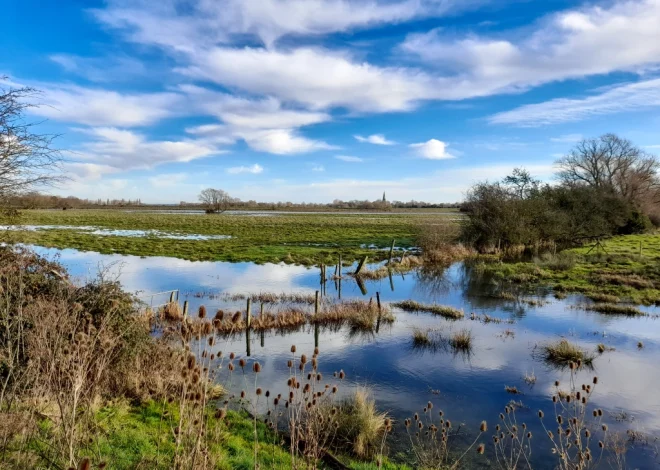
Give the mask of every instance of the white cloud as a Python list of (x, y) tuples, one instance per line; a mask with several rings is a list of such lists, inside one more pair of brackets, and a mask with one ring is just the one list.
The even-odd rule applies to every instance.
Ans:
[(583, 135), (581, 134), (565, 134), (567, 135), (562, 135), (557, 137), (551, 138), (549, 139), (553, 142), (564, 143), (574, 143), (583, 140)]
[(353, 156), (343, 155), (336, 155), (335, 158), (342, 161), (346, 162), (357, 163), (365, 161), (362, 158)]
[(312, 167), (311, 171), (316, 172), (324, 172), (325, 170), (325, 168), (321, 165), (316, 165)]
[(174, 115), (181, 110), (182, 98), (179, 94), (166, 92), (162, 93), (147, 93), (123, 94), (113, 91), (98, 89), (93, 89), (72, 85), (64, 85), (46, 84), (42, 97), (42, 106), (31, 108), (30, 112), (37, 115), (60, 121), (70, 122), (92, 126), (139, 126), (151, 124), (157, 121)]
[(243, 166), (233, 167), (227, 168), (226, 172), (230, 174), (239, 174), (246, 173), (255, 174), (259, 174), (263, 172), (264, 168), (258, 164), (255, 164), (250, 166)]
[(582, 120), (591, 117), (629, 111), (647, 109), (651, 107), (660, 106), (660, 79), (654, 79), (612, 87), (602, 93), (578, 99), (559, 98), (536, 104), (522, 106), (509, 111), (498, 113), (489, 117), (489, 121), (494, 124), (512, 124), (521, 127), (535, 127)]
[(525, 38), (517, 41), (504, 39), (501, 32), (497, 38), (474, 36), (459, 39), (450, 38), (440, 28), (427, 33), (410, 35), (401, 47), (403, 52), (415, 54), (426, 63), (436, 68), (446, 77), (453, 77), (455, 83), (454, 92), (456, 97), (482, 96), (500, 92), (519, 91), (548, 82), (624, 70), (638, 72), (657, 65), (660, 60), (660, 3), (656, 0), (629, 0), (612, 3), (610, 7), (592, 6), (564, 11), (551, 15), (540, 22), (538, 27), (530, 32), (512, 32), (511, 36)]
[(319, 150), (334, 149), (335, 147), (324, 142), (306, 138), (302, 136), (298, 135), (296, 131), (288, 129), (273, 129), (269, 130), (246, 131), (242, 130), (236, 131), (236, 135), (240, 136), (249, 146), (255, 150), (281, 155), (285, 155), (312, 152)]
[(229, 0), (185, 2), (186, 8), (181, 8), (181, 2), (174, 0), (161, 0), (156, 4), (152, 2), (127, 2), (120, 0), (111, 0), (107, 9), (92, 9), (96, 18), (112, 28), (123, 30), (131, 41), (171, 48), (177, 51), (191, 51), (202, 45), (207, 46), (230, 41), (233, 36), (253, 35), (269, 46), (282, 36), (293, 34), (311, 36), (351, 30), (357, 28), (404, 22), (416, 18), (442, 15), (446, 13), (468, 8), (483, 2), (475, 0), (308, 0)]
[(98, 177), (103, 174), (136, 169), (149, 169), (161, 164), (176, 162), (186, 162), (220, 153), (220, 150), (203, 142), (199, 142), (192, 140), (170, 141), (162, 140), (150, 140), (141, 134), (126, 130), (108, 127), (95, 128), (78, 130), (93, 137), (92, 141), (85, 142), (71, 155), (76, 157), (79, 161), (70, 166), (70, 171), (76, 171), (81, 175), (89, 175)]
[(391, 141), (385, 138), (384, 134), (375, 134), (367, 137), (356, 135), (353, 137), (360, 142), (373, 144), (377, 145), (393, 145), (396, 143), (393, 141)]
[(114, 82), (132, 79), (146, 75), (148, 71), (144, 63), (132, 57), (121, 55), (117, 56), (97, 57), (85, 57), (68, 54), (55, 54), (48, 57), (54, 62), (58, 64), (66, 71), (70, 73), (82, 76), (91, 81), (98, 82)]
[(300, 48), (288, 51), (279, 51), (262, 48), (238, 48), (217, 47), (190, 55), (191, 65), (177, 69), (182, 73), (191, 77), (207, 80), (251, 93), (275, 96), (284, 101), (301, 104), (311, 109), (323, 109), (342, 107), (361, 112), (403, 111), (413, 109), (419, 100), (430, 99), (444, 93), (437, 82), (425, 73), (414, 69), (375, 66), (364, 62), (356, 62), (348, 54), (332, 50), (316, 48)]
[(415, 150), (416, 154), (421, 157), (427, 159), (439, 160), (446, 159), (451, 159), (455, 157), (446, 151), (447, 143), (435, 139), (431, 139), (422, 143), (409, 144), (409, 147)]

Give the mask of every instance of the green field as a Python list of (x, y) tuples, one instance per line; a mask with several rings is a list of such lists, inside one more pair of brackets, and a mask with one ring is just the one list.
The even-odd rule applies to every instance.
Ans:
[(59, 248), (69, 248), (106, 253), (116, 253), (143, 256), (170, 256), (189, 260), (222, 261), (282, 262), (309, 265), (323, 263), (336, 264), (339, 252), (347, 263), (367, 255), (373, 260), (385, 258), (387, 252), (365, 248), (370, 245), (382, 248), (389, 247), (392, 240), (396, 239), (396, 246), (406, 248), (414, 246), (421, 227), (426, 224), (451, 224), (458, 214), (453, 211), (416, 213), (348, 214), (329, 213), (309, 214), (286, 214), (255, 216), (222, 214), (206, 215), (176, 214), (145, 212), (127, 212), (116, 210), (29, 210), (22, 212), (18, 223), (22, 225), (53, 225), (90, 226), (109, 229), (132, 230), (154, 230), (174, 234), (227, 235), (233, 238), (222, 240), (177, 240), (154, 237), (101, 236), (69, 230), (55, 229), (35, 231), (5, 232), (2, 236), (16, 242)]
[(582, 292), (598, 301), (609, 295), (608, 301), (618, 301), (649, 305), (660, 303), (660, 235), (656, 232), (647, 234), (619, 236), (602, 241), (602, 248), (592, 245), (566, 250), (556, 255), (540, 255), (527, 262), (508, 263), (492, 262), (484, 262), (479, 266), (483, 271), (506, 283), (528, 287), (543, 286), (552, 287), (560, 296), (562, 292)]

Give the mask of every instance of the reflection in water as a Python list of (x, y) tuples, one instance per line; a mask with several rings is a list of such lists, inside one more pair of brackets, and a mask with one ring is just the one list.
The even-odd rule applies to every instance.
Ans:
[[(287, 362), (292, 344), (310, 356), (315, 346), (320, 348), (320, 370), (326, 377), (341, 369), (345, 370), (350, 384), (371, 386), (380, 408), (387, 410), (400, 422), (416, 413), (430, 400), (456, 422), (464, 423), (466, 442), (484, 419), (494, 426), (498, 414), (511, 399), (504, 386), (514, 386), (524, 394), (515, 397), (524, 405), (516, 414), (541, 441), (544, 432), (535, 414), (540, 408), (549, 416), (554, 412), (549, 397), (555, 380), (566, 383), (569, 371), (551, 369), (533, 352), (545, 343), (563, 336), (593, 353), (600, 342), (617, 350), (596, 356), (594, 366), (600, 382), (591, 402), (609, 413), (625, 412), (635, 420), (631, 422), (608, 419), (612, 431), (634, 430), (654, 436), (660, 435), (660, 401), (654, 391), (660, 389), (660, 324), (654, 316), (637, 318), (604, 315), (578, 308), (583, 299), (574, 297), (564, 300), (535, 296), (535, 304), (520, 292), (503, 300), (495, 284), (479, 275), (474, 267), (460, 263), (439, 270), (425, 269), (404, 276), (394, 275), (378, 280), (364, 280), (360, 286), (351, 277), (321, 282), (318, 269), (270, 264), (193, 262), (167, 258), (146, 258), (39, 249), (50, 258), (59, 253), (61, 262), (80, 280), (94, 276), (98, 267), (120, 261), (111, 268), (128, 291), (151, 293), (178, 289), (192, 312), (202, 304), (210, 308), (245, 311), (245, 300), (233, 302), (224, 294), (294, 293), (313, 294), (317, 290), (323, 292), (325, 300), (379, 297), (383, 303), (412, 299), (419, 302), (444, 304), (465, 311), (465, 319), (453, 322), (428, 314), (411, 314), (395, 310), (397, 320), (391, 325), (377, 323), (373, 331), (358, 332), (346, 327), (305, 326), (294, 332), (247, 332), (222, 339), (219, 348), (227, 354), (232, 351), (259, 361), (264, 367), (259, 379), (262, 386), (273, 393), (286, 392)], [(470, 356), (454, 355), (451, 349), (421, 350), (412, 348), (413, 328), (438, 330), (446, 336), (459, 329), (468, 329), (474, 337)], [(651, 447), (637, 446), (627, 453), (628, 466), (652, 469), (658, 463)], [(552, 468), (552, 460), (546, 450), (549, 446), (539, 445), (532, 455), (535, 468)], [(473, 311), (476, 318), (513, 319), (513, 324), (470, 320)], [(527, 385), (522, 377), (533, 372), (537, 378), (535, 386)], [(589, 381), (595, 372), (579, 371), (579, 381)], [(390, 445), (406, 444), (396, 430)], [(642, 308), (645, 312), (658, 313), (658, 308)], [(638, 341), (643, 341), (644, 349), (637, 349)], [(309, 312), (313, 311), (313, 305), (304, 305)], [(267, 311), (278, 306), (266, 305)]]

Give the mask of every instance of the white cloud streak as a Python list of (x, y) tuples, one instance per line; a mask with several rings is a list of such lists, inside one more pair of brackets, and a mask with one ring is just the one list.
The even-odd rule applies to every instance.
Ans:
[(604, 115), (630, 111), (642, 110), (660, 106), (660, 79), (654, 79), (634, 83), (621, 85), (609, 88), (605, 92), (579, 99), (559, 98), (540, 103), (522, 106), (509, 111), (498, 113), (489, 117), (489, 122), (493, 124), (509, 124), (521, 127), (536, 127), (578, 121)]
[(226, 172), (229, 174), (241, 174), (245, 173), (254, 174), (259, 174), (263, 172), (264, 168), (258, 164), (255, 164), (250, 166), (243, 166), (233, 167), (227, 168)]
[(357, 141), (364, 143), (369, 143), (377, 145), (384, 145), (388, 146), (395, 145), (396, 142), (386, 139), (383, 134), (375, 134), (366, 137), (359, 135), (354, 136)]
[(335, 158), (342, 161), (352, 163), (359, 163), (364, 161), (362, 158), (353, 156), (343, 155), (336, 155)]
[(450, 159), (455, 158), (453, 155), (447, 152), (447, 143), (435, 139), (431, 139), (425, 142), (410, 144), (409, 147), (413, 149), (417, 155), (425, 159), (438, 160)]

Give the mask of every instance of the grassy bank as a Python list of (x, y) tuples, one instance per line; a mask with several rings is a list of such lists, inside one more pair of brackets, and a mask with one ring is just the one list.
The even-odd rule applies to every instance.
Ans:
[(590, 245), (564, 251), (555, 255), (540, 255), (527, 262), (505, 263), (491, 260), (479, 262), (478, 268), (502, 283), (527, 287), (549, 286), (558, 294), (572, 292), (582, 293), (596, 301), (614, 303), (618, 301), (648, 305), (660, 303), (660, 233), (620, 236), (608, 239), (602, 242), (603, 247), (597, 249)]
[(337, 262), (337, 254), (341, 253), (347, 263), (368, 255), (371, 260), (385, 259), (387, 251), (370, 249), (365, 247), (387, 248), (395, 238), (397, 247), (407, 248), (415, 245), (421, 226), (430, 223), (451, 225), (453, 214), (394, 214), (386, 213), (375, 215), (322, 214), (292, 214), (268, 216), (167, 214), (143, 212), (126, 212), (115, 210), (77, 210), (61, 211), (31, 210), (23, 211), (18, 223), (25, 225), (53, 225), (90, 226), (108, 229), (131, 230), (156, 230), (167, 233), (185, 235), (226, 235), (232, 238), (219, 240), (181, 240), (149, 237), (101, 236), (58, 229), (4, 233), (15, 241), (57, 248), (70, 248), (107, 253), (116, 253), (143, 256), (168, 256), (191, 260), (222, 261), (286, 262), (309, 265), (323, 263), (332, 264)]

